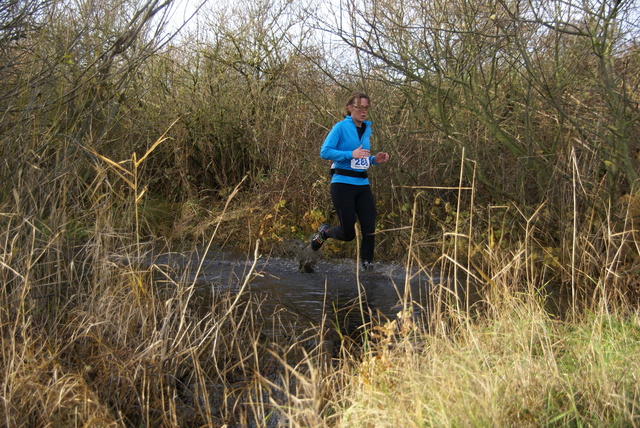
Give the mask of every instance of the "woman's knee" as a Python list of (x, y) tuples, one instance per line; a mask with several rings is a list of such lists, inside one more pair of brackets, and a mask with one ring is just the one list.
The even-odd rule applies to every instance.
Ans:
[(345, 232), (344, 235), (344, 241), (352, 241), (354, 240), (356, 236), (355, 231), (351, 232)]

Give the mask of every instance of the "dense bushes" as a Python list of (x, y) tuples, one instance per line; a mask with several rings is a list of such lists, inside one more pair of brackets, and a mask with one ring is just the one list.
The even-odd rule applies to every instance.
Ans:
[[(536, 5), (485, 1), (431, 2), (406, 1), (401, 9), (387, 1), (342, 2), (340, 14), (292, 1), (247, 2), (201, 11), (198, 22), (176, 38), (166, 31), (172, 2), (112, 1), (105, 2), (9, 1), (0, 6), (0, 201), (3, 349), (14, 349), (3, 357), (4, 367), (26, 361), (22, 356), (38, 353), (44, 371), (57, 374), (59, 357), (71, 365), (62, 377), (51, 376), (52, 393), (98, 405), (87, 413), (113, 421), (113, 409), (129, 412), (136, 423), (162, 420), (138, 414), (145, 393), (166, 404), (165, 390), (153, 391), (144, 378), (129, 377), (120, 402), (101, 401), (100, 390), (115, 380), (105, 376), (91, 385), (82, 367), (65, 354), (80, 349), (111, 370), (127, 366), (163, 378), (162, 388), (176, 392), (175, 377), (208, 375), (221, 369), (193, 350), (229, 327), (206, 321), (198, 335), (175, 345), (178, 358), (164, 371), (145, 357), (164, 343), (154, 330), (164, 321), (169, 333), (194, 320), (182, 293), (159, 296), (149, 292), (151, 280), (141, 262), (160, 241), (192, 248), (213, 238), (248, 251), (259, 238), (263, 252), (286, 238), (303, 238), (332, 214), (328, 192), (328, 164), (317, 155), (329, 127), (342, 118), (348, 92), (363, 89), (373, 98), (374, 149), (390, 152), (391, 162), (371, 172), (379, 211), (377, 257), (468, 274), (491, 290), (505, 272), (513, 273), (501, 288), (538, 293), (552, 288), (566, 293), (575, 312), (586, 297), (637, 304), (638, 153), (639, 149), (637, 11), (633, 3), (617, 2), (590, 5), (548, 1)], [(27, 395), (45, 385), (36, 367), (11, 381), (31, 389), (6, 389)], [(15, 395), (6, 399), (16, 408), (48, 414), (52, 398), (41, 396), (36, 404)], [(354, 256), (354, 245), (333, 244), (326, 247), (326, 254)], [(115, 320), (123, 307), (130, 312), (131, 325), (118, 326)], [(137, 331), (145, 349), (135, 349), (129, 335)], [(79, 329), (57, 330), (57, 326), (76, 322)], [(122, 367), (117, 362), (128, 355), (138, 355)], [(116, 327), (92, 332), (101, 323)]]

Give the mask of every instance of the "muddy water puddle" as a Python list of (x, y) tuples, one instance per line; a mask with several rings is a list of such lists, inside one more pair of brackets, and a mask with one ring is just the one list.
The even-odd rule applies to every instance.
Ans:
[[(241, 296), (244, 301), (259, 301), (260, 305), (251, 305), (251, 328), (260, 328), (259, 345), (270, 351), (254, 355), (260, 375), (270, 381), (271, 388), (261, 388), (256, 392), (249, 388), (258, 377), (253, 369), (225, 373), (219, 382), (206, 387), (209, 392), (209, 402), (194, 389), (191, 400), (206, 403), (215, 414), (225, 401), (228, 408), (242, 409), (250, 420), (260, 420), (260, 423), (243, 423), (236, 426), (286, 426), (286, 417), (277, 412), (269, 412), (269, 417), (256, 413), (254, 394), (259, 394), (263, 403), (282, 403), (286, 408), (291, 392), (298, 390), (298, 377), (289, 375), (292, 367), (304, 375), (308, 361), (313, 361), (313, 367), (337, 367), (346, 354), (356, 359), (363, 347), (363, 338), (370, 337), (365, 331), (372, 331), (362, 327), (374, 316), (383, 321), (396, 319), (397, 314), (410, 307), (415, 318), (428, 319), (431, 298), (444, 289), (450, 290), (449, 283), (431, 272), (413, 270), (410, 275), (401, 264), (377, 263), (371, 271), (359, 272), (353, 260), (331, 260), (320, 257), (313, 261), (313, 272), (303, 274), (299, 257), (260, 257), (223, 251), (211, 251), (204, 255), (168, 254), (155, 260), (159, 267), (180, 276), (182, 282), (195, 285), (191, 302), (197, 311), (201, 308), (203, 317), (208, 316), (216, 294)], [(228, 386), (223, 394), (218, 384)], [(245, 315), (243, 306), (239, 312)], [(254, 321), (263, 321), (257, 326)]]
[[(334, 321), (349, 318), (362, 319), (361, 306), (366, 313), (384, 319), (394, 319), (405, 307), (410, 309), (416, 317), (427, 318), (435, 290), (450, 289), (449, 281), (442, 281), (439, 275), (423, 271), (409, 271), (399, 264), (387, 263), (376, 263), (371, 270), (357, 272), (354, 260), (332, 260), (320, 258), (314, 262), (313, 273), (302, 273), (298, 258), (262, 257), (254, 260), (252, 255), (220, 251), (212, 251), (195, 262), (201, 267), (196, 270), (192, 259), (192, 270), (198, 273), (190, 278), (201, 290), (226, 289), (241, 293), (244, 299), (251, 299), (261, 302), (261, 312), (267, 319), (277, 316), (280, 323), (291, 325), (295, 324), (303, 327), (316, 326), (327, 320)], [(166, 262), (173, 265), (183, 263), (178, 256), (166, 256)]]

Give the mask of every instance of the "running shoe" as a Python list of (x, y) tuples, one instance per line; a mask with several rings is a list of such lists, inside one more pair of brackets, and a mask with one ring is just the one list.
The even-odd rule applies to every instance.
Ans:
[(322, 224), (319, 228), (317, 233), (312, 237), (311, 242), (311, 249), (314, 251), (318, 251), (326, 240), (327, 238), (326, 232), (329, 230), (330, 226), (327, 224)]

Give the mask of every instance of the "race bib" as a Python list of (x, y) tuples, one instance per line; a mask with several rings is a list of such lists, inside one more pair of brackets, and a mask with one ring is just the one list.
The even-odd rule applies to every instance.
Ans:
[(357, 170), (367, 170), (370, 166), (369, 158), (364, 158), (360, 159), (352, 159), (351, 162), (351, 168)]

